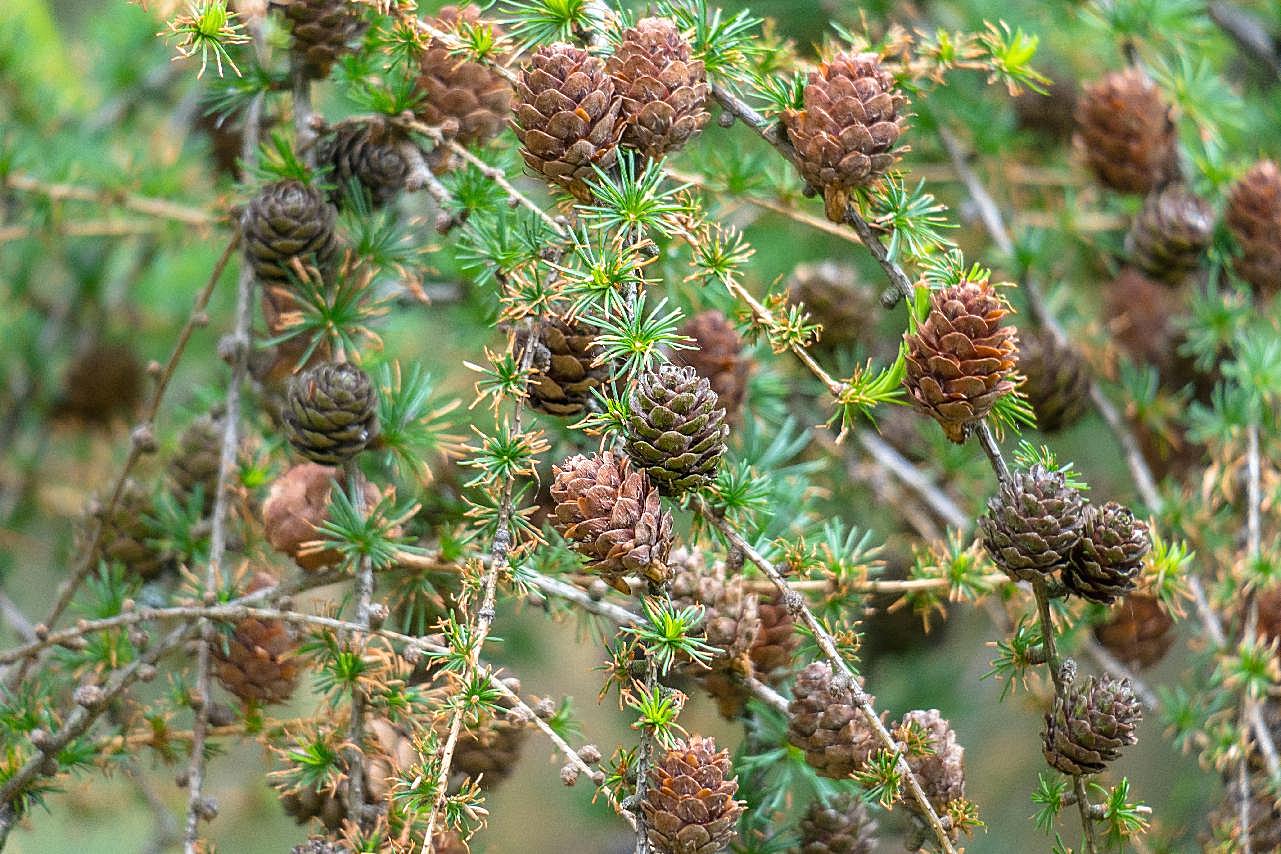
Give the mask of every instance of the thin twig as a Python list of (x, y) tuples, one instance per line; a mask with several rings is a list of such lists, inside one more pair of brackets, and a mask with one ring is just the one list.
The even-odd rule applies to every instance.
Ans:
[[(364, 756), (363, 752), (365, 699), (364, 687), (358, 682), (352, 685), (350, 717), (348, 727), (346, 759), (348, 764), (347, 812), (361, 827), (365, 826), (365, 801)], [(371, 623), (372, 608), (375, 585), (372, 561), (367, 554), (360, 558), (356, 574), (356, 624), (364, 630), (354, 639), (354, 643), (364, 646)], [(354, 456), (344, 466), (345, 480), (352, 492), (353, 510), (363, 517), (366, 512), (364, 476), (359, 467), (357, 460)]]
[(226, 219), (205, 210), (158, 199), (121, 192), (113, 189), (89, 187), (71, 184), (46, 182), (34, 176), (21, 173), (12, 173), (4, 177), (3, 186), (14, 190), (41, 195), (55, 201), (71, 200), (91, 202), (104, 206), (119, 206), (145, 215), (196, 226), (211, 226)]

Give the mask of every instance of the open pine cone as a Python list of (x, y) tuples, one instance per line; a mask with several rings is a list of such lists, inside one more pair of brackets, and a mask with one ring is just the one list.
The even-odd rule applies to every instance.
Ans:
[(739, 786), (733, 774), (728, 751), (718, 751), (713, 739), (693, 736), (687, 741), (678, 741), (653, 762), (641, 807), (646, 819), (649, 840), (659, 854), (714, 854), (723, 850), (736, 835), (736, 825), (745, 805), (733, 798)]
[[(914, 724), (926, 733), (930, 752), (920, 755), (909, 752), (906, 756), (907, 762), (937, 813), (945, 813), (948, 803), (964, 797), (965, 776), (964, 771), (964, 749), (957, 743), (955, 734), (947, 720), (942, 718), (938, 709), (912, 711), (905, 715), (899, 726)], [(904, 800), (910, 810), (920, 809), (913, 798)]]
[[(428, 40), (422, 52), (417, 86), (424, 96), (414, 107), (416, 117), (423, 123), (453, 131), (453, 138), (463, 145), (475, 145), (496, 136), (503, 130), (511, 110), (512, 88), (506, 79), (490, 65), (459, 56), (438, 40)], [(440, 31), (449, 32), (464, 26), (489, 26), (499, 33), (497, 25), (481, 21), (479, 8), (473, 4), (459, 8), (453, 5), (442, 8), (431, 24)]]
[[(597, 354), (592, 346), (599, 329), (582, 321), (569, 322), (554, 316), (540, 322), (538, 340), (532, 358), (532, 365), (537, 371), (530, 381), (527, 390), (530, 405), (539, 411), (558, 416), (573, 416), (584, 412), (593, 400), (592, 392), (611, 380), (613, 365), (608, 362), (597, 364)], [(523, 325), (516, 332), (514, 350), (518, 358), (522, 356), (528, 339), (528, 333)]]
[(384, 121), (368, 121), (355, 124), (345, 124), (321, 139), (315, 146), (317, 161), (332, 167), (326, 179), (335, 185), (332, 198), (337, 205), (348, 199), (352, 191), (367, 193), (374, 207), (382, 207), (393, 201), (402, 190), (413, 191), (423, 187), (427, 173), (424, 159), (416, 144), (404, 133)]
[(625, 30), (615, 52), (606, 63), (606, 70), (613, 78), (622, 101), (622, 117), (626, 124), (622, 138), (623, 144), (635, 149), (651, 159), (657, 159), (682, 147), (705, 127), (710, 119), (706, 104), (710, 91), (703, 62), (692, 59), (690, 46), (675, 24), (668, 18), (649, 17), (639, 20), (635, 26)]
[(1079, 353), (1047, 330), (1040, 329), (1029, 333), (1021, 333), (1018, 350), (1018, 370), (1026, 378), (1021, 388), (1035, 414), (1037, 429), (1047, 433), (1052, 433), (1069, 427), (1081, 419), (1088, 408), (1091, 373), (1089, 365)]
[(338, 59), (349, 50), (353, 42), (364, 32), (365, 26), (361, 13), (362, 6), (349, 0), (275, 0), (275, 5), (283, 5), (292, 38), (291, 50), (307, 75), (316, 78), (324, 78)]
[[(210, 644), (210, 653), (216, 664), (215, 674), (225, 689), (247, 703), (251, 702), (267, 704), (287, 702), (292, 696), (299, 678), (299, 662), (294, 653), (297, 645), (292, 627), (279, 620), (248, 617), (234, 624), (229, 631), (218, 634)], [(252, 592), (275, 585), (277, 579), (266, 573), (258, 573), (250, 582), (246, 592)]]
[(806, 760), (820, 776), (836, 779), (845, 779), (861, 769), (882, 746), (875, 733), (855, 703), (852, 689), (834, 679), (831, 665), (825, 662), (815, 662), (803, 669), (797, 677), (789, 710), (788, 741), (805, 752)]
[(1124, 193), (1148, 194), (1178, 175), (1177, 134), (1170, 108), (1151, 79), (1142, 70), (1132, 67), (1122, 72), (1114, 72), (1085, 87), (1077, 105), (1077, 147), (1100, 182), (1114, 190)]
[(1136, 518), (1131, 510), (1114, 502), (1109, 502), (1101, 508), (1091, 505), (1086, 507), (1081, 536), (1070, 561), (1063, 569), (1063, 581), (1074, 594), (1101, 604), (1108, 604), (1132, 590), (1144, 560), (1151, 548), (1151, 540), (1146, 523)]

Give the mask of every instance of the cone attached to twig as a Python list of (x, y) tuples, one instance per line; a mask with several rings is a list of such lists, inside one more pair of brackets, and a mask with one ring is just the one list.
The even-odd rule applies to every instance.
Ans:
[[(113, 512), (103, 518), (98, 553), (103, 561), (120, 563), (127, 573), (145, 580), (153, 579), (172, 565), (172, 559), (154, 541), (159, 533), (151, 519), (155, 511), (152, 496), (136, 481), (129, 479), (123, 483), (121, 494)], [(110, 496), (102, 496), (104, 504)]]
[(655, 758), (640, 806), (646, 820), (649, 841), (659, 854), (715, 854), (725, 849), (736, 834), (736, 825), (745, 805), (734, 798), (738, 784), (731, 765), (728, 751), (718, 751), (713, 739), (693, 736), (687, 741), (681, 740)]
[[(438, 39), (428, 41), (422, 53), (416, 86), (424, 95), (415, 108), (416, 117), (425, 124), (452, 131), (452, 137), (465, 146), (478, 144), (498, 135), (505, 126), (511, 111), (512, 86), (492, 65), (461, 57)], [(445, 6), (430, 23), (437, 29), (448, 32), (464, 27), (490, 26), (499, 33), (497, 25), (481, 21), (479, 6), (468, 5), (463, 7)]]
[(626, 431), (626, 452), (633, 462), (648, 473), (651, 480), (663, 495), (676, 496), (702, 488), (715, 477), (725, 450), (729, 429), (725, 422), (726, 414), (708, 380), (699, 376), (693, 368), (663, 364), (640, 375), (633, 388)]
[(211, 511), (214, 503), (221, 460), (221, 449), (224, 427), (223, 420), (211, 413), (205, 413), (190, 423), (179, 436), (178, 445), (167, 467), (175, 495), (183, 506), (187, 506), (198, 491), (202, 497), (202, 507), (205, 515)]
[[(291, 626), (279, 620), (254, 617), (246, 617), (233, 625), (229, 630), (218, 634), (210, 644), (210, 653), (215, 662), (217, 678), (225, 689), (247, 703), (282, 703), (289, 700), (298, 684), (299, 662), (295, 656), (296, 642)], [(250, 593), (275, 585), (277, 579), (266, 573), (257, 573), (246, 590)]]
[(836, 678), (828, 662), (815, 662), (803, 669), (797, 677), (789, 710), (788, 741), (805, 752), (806, 760), (819, 775), (835, 779), (844, 779), (863, 768), (866, 763), (882, 746), (875, 732), (855, 703), (853, 688), (843, 680), (849, 678), (842, 674)]
[[(922, 753), (906, 752), (906, 760), (914, 775), (937, 813), (945, 813), (949, 803), (964, 797), (964, 749), (956, 742), (956, 734), (937, 709), (910, 711), (895, 730), (912, 725), (924, 732), (928, 750)], [(913, 798), (904, 801), (913, 810), (920, 809)]]
[(1142, 709), (1127, 680), (1117, 680), (1107, 675), (1097, 679), (1091, 676), (1078, 686), (1070, 687), (1065, 698), (1056, 696), (1052, 712), (1046, 713), (1043, 752), (1049, 765), (1067, 775), (1081, 775), (1099, 773), (1120, 756), (1121, 748), (1137, 742), (1135, 730), (1142, 716)]
[(657, 159), (680, 148), (703, 129), (711, 118), (705, 106), (710, 92), (703, 61), (692, 59), (690, 46), (673, 21), (666, 18), (650, 17), (639, 20), (635, 26), (625, 30), (615, 52), (607, 61), (606, 70), (613, 78), (622, 101), (621, 115), (626, 124), (622, 138), (622, 143), (637, 150), (648, 158)]
[(782, 119), (797, 155), (798, 168), (807, 183), (824, 194), (826, 213), (830, 220), (843, 223), (850, 190), (876, 183), (891, 167), (897, 158), (896, 145), (907, 121), (903, 113), (907, 99), (895, 88), (893, 78), (875, 53), (847, 54), (841, 53), (809, 73), (805, 88), (803, 109), (784, 111)]
[(321, 139), (316, 146), (316, 161), (331, 167), (327, 180), (335, 185), (332, 199), (339, 204), (354, 191), (366, 193), (374, 207), (382, 207), (394, 200), (402, 190), (413, 191), (425, 185), (426, 163), (416, 144), (406, 135), (388, 123), (381, 121), (369, 121), (356, 124), (345, 124)]
[(361, 15), (362, 6), (349, 0), (289, 0), (284, 4), (284, 12), (292, 37), (291, 51), (304, 73), (313, 78), (324, 78), (338, 59), (352, 48), (353, 42), (364, 32), (365, 24)]
[(335, 228), (337, 212), (321, 190), (295, 180), (284, 180), (264, 186), (245, 209), (242, 225), (246, 255), (259, 281), (268, 287), (276, 286), (288, 289), (298, 277), (293, 265), (296, 261), (306, 268), (315, 268), (323, 274), (336, 254)]
[(620, 118), (621, 100), (616, 93), (614, 81), (605, 71), (604, 61), (572, 45), (557, 43), (540, 47), (522, 70), (515, 101), (513, 126), (521, 145), (521, 153), (528, 167), (556, 185), (562, 186), (580, 200), (590, 200), (592, 192), (585, 181), (596, 178), (595, 169), (609, 170), (616, 161), (618, 144), (626, 123)]
[(555, 504), (553, 525), (590, 563), (591, 569), (622, 592), (631, 592), (623, 578), (631, 572), (656, 583), (666, 582), (670, 574), (667, 563), (673, 539), (671, 514), (662, 507), (658, 491), (651, 483), (645, 471), (633, 468), (627, 458), (611, 451), (589, 456), (576, 455), (555, 467), (551, 493)]
[[(336, 550), (316, 548), (313, 544), (322, 537), (317, 528), (328, 519), (328, 508), (334, 482), (345, 487), (345, 474), (342, 469), (310, 463), (302, 463), (289, 468), (272, 485), (262, 508), (263, 530), (268, 543), (275, 550), (290, 557), (305, 571), (316, 572), (341, 562), (341, 556)], [(364, 487), (366, 505), (370, 506), (380, 500), (377, 487), (366, 481)]]
[(1016, 329), (1001, 324), (1009, 307), (985, 279), (961, 284), (930, 292), (930, 312), (916, 330), (905, 334), (907, 346), (905, 387), (915, 407), (939, 422), (948, 438), (959, 443), (964, 441), (972, 425), (986, 417), (999, 398), (1013, 390), (1016, 353)]
[(829, 801), (816, 797), (800, 820), (799, 827), (801, 836), (799, 854), (872, 854), (876, 847), (876, 824), (872, 819), (864, 802), (856, 795), (846, 792), (833, 796)]
[(1028, 470), (1014, 472), (989, 501), (987, 514), (980, 519), (979, 524), (983, 544), (997, 566), (1014, 578), (1032, 581), (1050, 575), (1066, 565), (1080, 542), (1084, 523), (1085, 501), (1080, 492), (1069, 485), (1063, 473), (1037, 465)]
[(1215, 216), (1212, 207), (1182, 184), (1173, 184), (1148, 196), (1141, 211), (1135, 219), (1126, 240), (1126, 250), (1131, 262), (1151, 277), (1176, 286), (1197, 270), (1213, 235)]
[(1154, 666), (1167, 654), (1174, 641), (1173, 620), (1156, 597), (1132, 592), (1113, 607), (1107, 621), (1093, 627), (1096, 640), (1116, 658), (1127, 665), (1143, 668)]
[(751, 359), (743, 352), (743, 341), (724, 314), (716, 310), (708, 310), (695, 315), (687, 320), (678, 333), (694, 340), (694, 348), (689, 350), (676, 350), (670, 355), (674, 364), (692, 367), (702, 377), (708, 380), (730, 420), (734, 419), (742, 404), (752, 367)]
[(327, 465), (340, 465), (363, 450), (377, 434), (377, 393), (366, 373), (351, 363), (324, 363), (296, 376), (291, 384), (283, 416), (287, 437), (297, 452), (310, 461)]
[(1224, 215), (1227, 226), (1238, 244), (1240, 254), (1234, 261), (1234, 271), (1263, 296), (1269, 298), (1281, 289), (1281, 248), (1278, 244), (1277, 235), (1281, 230), (1281, 169), (1275, 161), (1264, 160), (1257, 163), (1231, 186)]
[(1148, 194), (1177, 176), (1177, 135), (1171, 109), (1153, 82), (1143, 71), (1133, 67), (1121, 72), (1114, 72), (1085, 87), (1077, 105), (1077, 145), (1098, 180), (1111, 189), (1124, 193)]
[(796, 630), (795, 621), (780, 592), (776, 591), (758, 601), (757, 612), (760, 622), (760, 630), (749, 652), (753, 667), (758, 677), (769, 681), (771, 676), (792, 667), (795, 654), (802, 641), (802, 637)]
[(1101, 508), (1093, 505), (1086, 506), (1082, 534), (1070, 561), (1063, 571), (1063, 581), (1074, 594), (1101, 604), (1107, 604), (1133, 590), (1144, 560), (1151, 548), (1151, 539), (1146, 523), (1136, 518), (1131, 510), (1114, 502), (1109, 502)]
[[(553, 316), (540, 322), (537, 342), (530, 364), (537, 371), (526, 388), (530, 405), (540, 411), (557, 416), (573, 416), (584, 412), (593, 399), (592, 392), (611, 379), (612, 365), (608, 362), (597, 364), (597, 354), (592, 346), (599, 329), (582, 321), (569, 322)], [(523, 326), (517, 330), (514, 351), (519, 359), (523, 356), (528, 334)]]
[(1026, 378), (1021, 389), (1035, 412), (1037, 428), (1044, 432), (1053, 433), (1076, 424), (1088, 409), (1091, 374), (1089, 366), (1081, 355), (1071, 346), (1061, 341), (1048, 330), (1041, 329), (1031, 332), (1021, 332), (1018, 349), (1018, 370)]

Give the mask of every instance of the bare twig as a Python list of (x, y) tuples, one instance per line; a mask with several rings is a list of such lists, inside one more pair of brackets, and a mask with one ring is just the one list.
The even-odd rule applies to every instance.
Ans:
[(54, 201), (63, 201), (67, 200), (92, 202), (106, 207), (119, 206), (145, 215), (195, 226), (211, 226), (226, 219), (203, 209), (182, 205), (165, 200), (125, 193), (108, 188), (98, 188), (62, 183), (48, 183), (34, 176), (21, 173), (11, 173), (4, 178), (3, 186), (14, 190), (42, 195)]

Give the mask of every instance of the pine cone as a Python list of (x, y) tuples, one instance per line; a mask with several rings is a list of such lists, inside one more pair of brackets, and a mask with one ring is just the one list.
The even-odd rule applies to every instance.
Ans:
[(641, 808), (647, 821), (649, 842), (661, 854), (715, 854), (725, 848), (736, 835), (736, 824), (745, 804), (734, 799), (739, 784), (733, 774), (728, 751), (717, 751), (714, 739), (693, 736), (687, 741), (678, 741), (653, 763)]
[(1120, 756), (1121, 748), (1136, 743), (1135, 729), (1142, 716), (1141, 706), (1133, 693), (1128, 680), (1116, 680), (1107, 675), (1097, 679), (1091, 676), (1079, 687), (1070, 687), (1066, 700), (1056, 696), (1053, 710), (1046, 714), (1043, 753), (1050, 766), (1068, 775), (1081, 775), (1098, 773)]
[[(103, 518), (98, 553), (101, 560), (122, 564), (127, 573), (145, 580), (154, 578), (173, 565), (172, 556), (162, 551), (153, 541), (159, 534), (150, 518), (155, 511), (151, 495), (136, 481), (128, 478), (124, 483), (113, 513)], [(104, 496), (102, 500), (104, 505), (110, 496)]]
[(1261, 590), (1257, 596), (1258, 614), (1258, 631), (1260, 636), (1269, 641), (1281, 641), (1281, 585)]
[(861, 769), (881, 747), (881, 743), (855, 703), (852, 687), (841, 684), (845, 677), (834, 679), (830, 663), (818, 662), (809, 665), (800, 672), (794, 684), (793, 698), (789, 706), (788, 741), (805, 752), (806, 760), (820, 776), (844, 780)]
[(690, 45), (673, 22), (665, 18), (650, 17), (639, 20), (635, 27), (625, 29), (616, 51), (606, 62), (606, 71), (613, 79), (622, 101), (621, 115), (626, 124), (622, 138), (623, 144), (634, 148), (653, 161), (679, 149), (704, 128), (710, 119), (706, 104), (710, 92), (703, 61), (692, 59)]
[(179, 437), (177, 447), (167, 467), (175, 495), (185, 508), (198, 490), (202, 497), (202, 512), (206, 515), (212, 510), (217, 490), (217, 484), (221, 460), (221, 448), (224, 428), (222, 419), (206, 412), (192, 421)]
[[(470, 721), (458, 739), (453, 766), (455, 771), (473, 779), (484, 777), (481, 781), (488, 788), (510, 776), (514, 771), (522, 749), (530, 733), (530, 721), (522, 719), (518, 714), (508, 714), (516, 705), (509, 698), (500, 698), (497, 702), (503, 712), (486, 715), (482, 721), (475, 725)], [(514, 677), (503, 680), (512, 691), (519, 693), (521, 685)]]
[[(581, 414), (592, 402), (592, 391), (610, 380), (613, 372), (611, 363), (595, 364), (596, 357), (592, 345), (599, 330), (587, 323), (577, 322), (570, 323), (558, 318), (549, 318), (540, 323), (538, 340), (531, 364), (540, 371), (532, 378), (527, 390), (529, 402), (536, 409), (551, 415), (570, 416)], [(525, 327), (516, 330), (514, 353), (522, 356), (528, 337)]]
[(897, 157), (895, 145), (906, 124), (902, 111), (908, 100), (895, 89), (892, 75), (882, 65), (877, 54), (866, 53), (855, 55), (841, 53), (809, 73), (804, 92), (804, 109), (784, 111), (782, 119), (795, 150), (801, 175), (810, 186), (824, 193), (827, 216), (836, 223), (844, 221), (849, 191), (875, 183), (890, 169)]
[(1132, 590), (1145, 558), (1152, 546), (1147, 525), (1128, 509), (1114, 502), (1109, 502), (1101, 508), (1090, 505), (1085, 508), (1081, 537), (1069, 563), (1063, 569), (1063, 581), (1072, 592), (1093, 602), (1108, 604)]
[(799, 824), (801, 836), (799, 854), (872, 854), (876, 846), (876, 825), (862, 800), (852, 793), (839, 793), (826, 802), (817, 797), (810, 805)]
[(907, 345), (905, 386), (916, 408), (939, 422), (948, 438), (957, 443), (964, 442), (971, 425), (985, 418), (1000, 397), (1014, 389), (1012, 377), (1016, 358), (1016, 329), (1000, 325), (1009, 308), (987, 281), (967, 282), (930, 293), (931, 311), (914, 333), (905, 333)]
[(349, 51), (352, 43), (364, 32), (365, 25), (360, 12), (362, 6), (349, 0), (290, 0), (283, 10), (292, 36), (292, 51), (308, 76), (319, 79), (326, 77), (337, 59)]
[(142, 398), (144, 369), (133, 348), (126, 344), (103, 343), (99, 342), (77, 354), (68, 366), (63, 382), (62, 392), (54, 407), (54, 416), (74, 418), (94, 425), (108, 425), (116, 417), (129, 418), (135, 413)]
[(744, 353), (742, 340), (724, 314), (716, 310), (707, 310), (690, 318), (679, 328), (679, 333), (694, 340), (694, 349), (672, 351), (671, 358), (675, 365), (691, 367), (702, 377), (708, 380), (730, 419), (735, 418), (742, 404), (752, 367), (750, 358)]
[(336, 253), (335, 227), (337, 212), (319, 189), (294, 180), (284, 180), (264, 186), (246, 208), (242, 222), (246, 256), (260, 282), (266, 287), (279, 287), (289, 291), (297, 277), (292, 266), (293, 259), (324, 272)]
[(626, 452), (633, 462), (645, 470), (662, 495), (677, 496), (700, 489), (714, 479), (725, 450), (729, 429), (725, 422), (726, 414), (708, 380), (699, 376), (693, 368), (664, 364), (639, 376), (633, 388), (626, 434)]
[(1226, 225), (1239, 245), (1241, 253), (1234, 261), (1235, 272), (1265, 298), (1269, 298), (1281, 290), (1281, 248), (1277, 241), (1277, 235), (1281, 230), (1281, 169), (1274, 161), (1264, 160), (1257, 163), (1230, 188), (1224, 215)]
[[(420, 759), (409, 732), (385, 718), (374, 717), (366, 721), (366, 743), (363, 747), (365, 780), (364, 800), (367, 805), (386, 807), (391, 794), (395, 774), (399, 771), (411, 769)], [(317, 817), (330, 832), (340, 830), (347, 817), (346, 780), (331, 789), (299, 788), (282, 791), (280, 799), (284, 810), (300, 824)]]
[(1085, 502), (1079, 491), (1069, 486), (1063, 473), (1037, 465), (1029, 470), (1015, 472), (989, 501), (987, 514), (980, 519), (979, 526), (984, 546), (997, 566), (1016, 579), (1031, 580), (1049, 575), (1066, 565), (1080, 542), (1084, 523)]
[(1133, 592), (1112, 608), (1108, 621), (1094, 627), (1094, 636), (1099, 643), (1121, 662), (1141, 668), (1154, 667), (1167, 653), (1175, 640), (1172, 631), (1174, 623), (1157, 598)]
[(349, 363), (325, 363), (296, 376), (290, 387), (288, 400), (283, 415), (287, 437), (296, 450), (309, 461), (328, 465), (339, 465), (361, 452), (377, 434), (377, 393), (368, 376), (359, 368)]
[[(456, 126), (452, 137), (465, 146), (478, 144), (498, 135), (504, 127), (511, 110), (512, 87), (492, 66), (455, 55), (445, 44), (429, 39), (422, 53), (417, 88), (425, 95), (415, 108), (416, 117), (425, 124), (448, 128)], [(474, 27), (482, 25), (479, 7), (468, 5), (460, 9), (453, 5), (442, 8), (432, 23), (435, 28), (445, 32), (456, 31), (463, 26)], [(502, 31), (496, 25), (488, 24), (497, 34)]]
[[(246, 617), (214, 639), (210, 646), (210, 653), (215, 662), (215, 674), (225, 689), (247, 703), (283, 703), (291, 698), (298, 682), (300, 661), (295, 657), (296, 643), (291, 627), (279, 620)], [(274, 585), (277, 580), (267, 573), (257, 573), (246, 590), (251, 593)]]
[(331, 198), (335, 204), (341, 204), (355, 187), (366, 191), (375, 208), (382, 207), (395, 200), (402, 189), (412, 191), (424, 187), (425, 161), (417, 146), (404, 134), (385, 122), (371, 121), (345, 125), (320, 140), (316, 146), (317, 162), (333, 167), (326, 179), (335, 185)]
[(750, 650), (750, 657), (756, 674), (767, 681), (770, 675), (791, 667), (797, 650), (802, 642), (801, 635), (797, 633), (794, 619), (781, 594), (776, 591), (770, 596), (759, 601), (757, 611), (760, 622), (760, 630)]
[[(303, 462), (288, 469), (272, 485), (262, 508), (263, 530), (268, 543), (275, 550), (290, 557), (305, 571), (315, 572), (338, 564), (342, 558), (336, 550), (307, 548), (303, 545), (319, 539), (318, 527), (327, 520), (333, 481), (345, 488), (345, 474), (341, 469)], [(381, 499), (377, 487), (366, 481), (364, 488), (366, 506), (370, 506)]]
[(706, 642), (721, 651), (709, 662), (710, 670), (701, 665), (691, 665), (686, 672), (699, 679), (716, 702), (721, 715), (730, 721), (740, 718), (750, 695), (739, 675), (750, 670), (750, 653), (759, 636), (758, 599), (754, 594), (746, 592), (744, 579), (740, 574), (726, 579), (723, 564), (708, 568), (700, 556), (681, 549), (674, 553), (668, 564), (679, 568), (673, 575), (670, 588), (673, 605), (681, 608), (699, 604), (705, 609), (701, 626)]
[(604, 61), (579, 48), (563, 43), (556, 43), (538, 48), (522, 71), (515, 102), (513, 127), (522, 147), (521, 153), (528, 167), (554, 184), (562, 186), (581, 201), (590, 201), (592, 193), (585, 181), (596, 178), (595, 167), (608, 171), (616, 163), (618, 142), (626, 125), (620, 117), (621, 99), (616, 95), (614, 81), (606, 74)]
[(1037, 429), (1047, 433), (1053, 433), (1075, 424), (1088, 409), (1091, 374), (1090, 367), (1076, 350), (1045, 329), (1020, 334), (1018, 353), (1018, 370), (1026, 378), (1021, 387), (1036, 415)]
[(1154, 84), (1140, 69), (1130, 68), (1125, 71), (1112, 73), (1085, 87), (1077, 105), (1076, 118), (1078, 127), (1077, 146), (1100, 182), (1118, 192), (1147, 194), (1178, 176), (1177, 135), (1171, 110)]
[[(956, 741), (956, 736), (947, 720), (942, 718), (938, 709), (912, 711), (906, 714), (899, 726), (904, 727), (910, 724), (916, 724), (927, 734), (929, 746), (932, 752), (924, 755), (906, 754), (907, 762), (937, 813), (945, 813), (948, 803), (964, 797), (964, 750)], [(914, 799), (906, 799), (905, 803), (913, 810), (920, 809)]]
[(590, 563), (590, 568), (621, 592), (631, 593), (623, 577), (629, 573), (638, 573), (656, 584), (666, 581), (670, 574), (666, 563), (673, 540), (671, 514), (662, 507), (658, 491), (652, 487), (646, 472), (632, 468), (627, 458), (610, 451), (588, 457), (577, 454), (555, 467), (551, 493), (556, 504), (553, 525)]
[(1173, 285), (1179, 284), (1198, 269), (1205, 251), (1212, 239), (1216, 216), (1212, 207), (1181, 184), (1174, 184), (1148, 196), (1141, 211), (1135, 219), (1126, 240), (1126, 251), (1131, 262), (1151, 277)]
[(1121, 351), (1138, 364), (1147, 364), (1157, 367), (1163, 387), (1177, 389), (1195, 380), (1191, 361), (1177, 353), (1182, 337), (1178, 319), (1186, 313), (1185, 291), (1172, 289), (1148, 278), (1134, 268), (1126, 267), (1105, 291), (1103, 309), (1113, 341)]
[(815, 344), (815, 348), (827, 353), (871, 342), (876, 317), (881, 310), (871, 288), (860, 284), (860, 276), (852, 267), (829, 260), (798, 265), (787, 280), (790, 302), (803, 304), (804, 308), (822, 328)]

